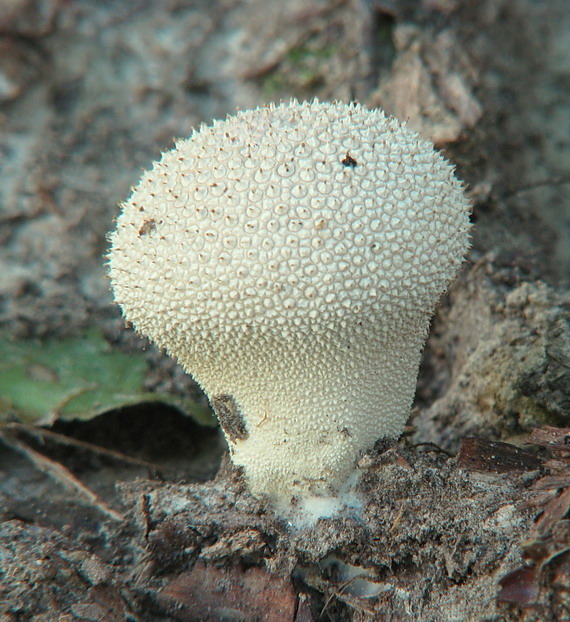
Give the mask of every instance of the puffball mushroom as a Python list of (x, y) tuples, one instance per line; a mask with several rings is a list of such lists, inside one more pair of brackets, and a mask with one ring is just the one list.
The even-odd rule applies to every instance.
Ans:
[(177, 359), (207, 393), (226, 437), (232, 462), (241, 467), (253, 495), (266, 496), (278, 513), (297, 523), (328, 515), (343, 505), (359, 456), (379, 439), (400, 436), (411, 408), (421, 355), (434, 307), (457, 272), (469, 245), (469, 204), (451, 166), (426, 140), (383, 112), (355, 104), (292, 101), (241, 112), (195, 131), (189, 139), (181, 140), (145, 173), (121, 210), (109, 255), (110, 276), (116, 300), (134, 328)]

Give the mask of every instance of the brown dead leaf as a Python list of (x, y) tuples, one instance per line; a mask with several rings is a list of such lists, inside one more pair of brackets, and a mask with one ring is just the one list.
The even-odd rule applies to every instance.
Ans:
[(527, 443), (544, 447), (554, 456), (559, 457), (570, 457), (570, 428), (558, 428), (550, 426), (545, 426), (541, 428), (535, 428), (532, 430)]
[(536, 534), (547, 534), (551, 532), (554, 525), (563, 519), (570, 509), (570, 484), (560, 495), (551, 499), (545, 507), (542, 515), (536, 525), (535, 530)]
[(513, 603), (519, 605), (527, 605), (536, 603), (539, 595), (539, 587), (535, 570), (531, 568), (522, 567), (517, 569), (503, 577), (499, 582), (501, 589), (498, 598), (499, 601)]
[(542, 462), (543, 468), (550, 472), (533, 483), (532, 490), (537, 493), (519, 507), (526, 509), (541, 510), (527, 540), (520, 544), (527, 564), (506, 575), (499, 582), (501, 589), (497, 599), (526, 608), (548, 612), (548, 619), (559, 620), (570, 619), (568, 605), (570, 601), (570, 522), (568, 515), (570, 508), (570, 447), (567, 441), (570, 437), (568, 428), (546, 427), (533, 430), (527, 442), (544, 447), (555, 458)]
[(458, 457), (458, 467), (473, 471), (503, 473), (521, 471), (531, 471), (539, 468), (542, 464), (542, 460), (536, 455), (504, 442), (498, 442), (477, 438), (463, 438)]
[(190, 622), (214, 622), (221, 619), (230, 620), (248, 620), (262, 622), (294, 622), (296, 597), (290, 581), (274, 575), (261, 568), (255, 567), (244, 570), (238, 566), (219, 568), (199, 560), (191, 571), (183, 573), (166, 585), (159, 595), (159, 600), (165, 604), (176, 605), (178, 619)]

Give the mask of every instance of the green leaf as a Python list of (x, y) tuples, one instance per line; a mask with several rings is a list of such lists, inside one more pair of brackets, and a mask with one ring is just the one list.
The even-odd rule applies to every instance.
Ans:
[(127, 354), (112, 348), (100, 333), (92, 330), (79, 337), (57, 340), (12, 340), (6, 335), (0, 334), (0, 423), (12, 414), (27, 422), (37, 423), (58, 419), (88, 419), (108, 410), (150, 401), (163, 401), (189, 413), (199, 423), (212, 425), (216, 423), (209, 409), (190, 400), (183, 400), (164, 394), (152, 393), (144, 389), (144, 381), (147, 370), (147, 363), (143, 353)]

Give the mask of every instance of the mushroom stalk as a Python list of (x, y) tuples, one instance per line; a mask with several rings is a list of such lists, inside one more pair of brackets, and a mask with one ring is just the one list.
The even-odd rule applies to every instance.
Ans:
[[(323, 327), (308, 324), (292, 331), (284, 330), (276, 334), (246, 328), (215, 343), (198, 344), (180, 360), (209, 396), (229, 444), (232, 461), (243, 468), (252, 492), (265, 495), (286, 515), (289, 507), (307, 506), (320, 497), (332, 500), (345, 488), (355, 471), (355, 463), (362, 451), (372, 446), (378, 438), (397, 438), (409, 413), (414, 394), (421, 351), (430, 317), (423, 313), (415, 319), (416, 329), (409, 338), (403, 340), (399, 318), (384, 317), (379, 323), (355, 318)], [(223, 356), (229, 349), (240, 350), (240, 359)], [(208, 352), (220, 352), (220, 357), (208, 358)], [(244, 365), (244, 361), (256, 361), (251, 365)]]

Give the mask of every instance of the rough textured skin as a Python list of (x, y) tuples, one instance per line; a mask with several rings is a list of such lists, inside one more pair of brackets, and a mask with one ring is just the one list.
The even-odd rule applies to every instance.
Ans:
[(434, 305), (455, 275), (468, 247), (469, 206), (451, 166), (424, 139), (381, 112), (356, 105), (293, 102), (244, 112), (199, 130), (188, 140), (182, 140), (146, 173), (124, 206), (111, 240), (110, 273), (116, 300), (136, 329), (177, 358), (211, 397), (223, 395), (232, 400), (246, 423), (243, 435), (226, 435), (234, 463), (243, 467), (253, 493), (267, 495), (284, 510), (296, 495), (303, 502), (312, 496), (334, 495), (346, 482), (359, 455), (381, 437), (395, 438), (401, 433), (412, 403), (421, 351)]

